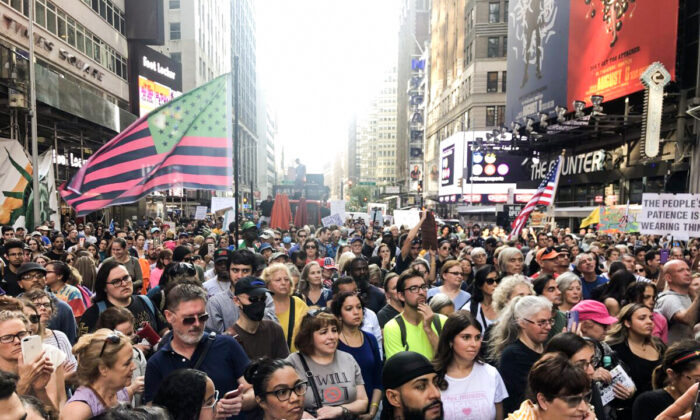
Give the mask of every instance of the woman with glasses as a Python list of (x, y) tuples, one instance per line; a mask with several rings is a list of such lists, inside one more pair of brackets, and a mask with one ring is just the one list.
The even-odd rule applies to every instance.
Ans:
[(300, 280), (297, 286), (297, 291), (296, 295), (303, 299), (308, 306), (317, 306), (322, 308), (327, 306), (330, 302), (332, 293), (330, 289), (323, 287), (322, 270), (321, 265), (315, 261), (310, 261), (304, 268), (301, 273)]
[(569, 419), (592, 420), (596, 418), (594, 411), (590, 404), (591, 392), (591, 383), (587, 374), (580, 368), (572, 364), (562, 353), (548, 353), (534, 364), (527, 377), (527, 383), (530, 397), (522, 403), (517, 411), (511, 413), (506, 419), (511, 420), (554, 420)]
[(559, 310), (563, 312), (568, 312), (574, 306), (582, 300), (582, 289), (581, 280), (574, 272), (568, 272), (562, 274), (557, 277), (556, 282), (562, 296), (562, 302), (559, 306)]
[(323, 263), (322, 257), (320, 258), (318, 241), (313, 238), (308, 238), (303, 241), (303, 250), (306, 254), (306, 264), (307, 264), (313, 261), (318, 263), (319, 265)]
[(265, 282), (267, 287), (272, 293), (276, 315), (285, 335), (285, 339), (291, 352), (296, 351), (295, 342), (295, 338), (299, 332), (302, 319), (309, 309), (304, 301), (295, 296), (291, 296), (292, 284), (290, 270), (286, 265), (277, 263), (269, 266), (263, 272), (262, 277)]
[[(304, 409), (318, 419), (346, 418), (367, 413), (368, 399), (360, 367), (351, 354), (337, 350), (340, 327), (340, 321), (325, 309), (313, 309), (303, 317), (298, 334), (295, 338), (295, 346), (299, 351), (291, 354), (286, 360), (292, 363), (300, 376), (307, 377), (306, 372), (311, 372), (309, 387), (311, 389), (305, 394)], [(335, 381), (317, 380), (317, 378), (342, 378), (341, 382)]]
[(164, 317), (149, 298), (143, 295), (134, 295), (134, 286), (131, 276), (125, 267), (117, 261), (113, 260), (107, 260), (101, 265), (96, 278), (94, 304), (84, 312), (79, 324), (79, 331), (84, 332), (94, 331), (98, 320), (99, 314), (109, 307), (115, 306), (124, 307), (134, 315), (137, 325), (142, 325), (145, 321), (161, 336), (168, 330)]
[(506, 247), (499, 252), (497, 260), (499, 269), (501, 276), (514, 275), (519, 275), (523, 273), (524, 261), (523, 254), (519, 249), (512, 247)]
[(595, 358), (595, 345), (593, 341), (585, 339), (575, 333), (569, 332), (565, 332), (556, 335), (548, 342), (545, 348), (545, 354), (555, 353), (559, 353), (568, 357), (570, 363), (583, 370), (591, 381), (591, 403), (594, 408), (596, 416), (599, 420), (607, 418), (604, 410), (599, 388), (593, 382), (595, 374), (595, 366), (598, 362)]
[(132, 374), (134, 369), (132, 345), (127, 337), (116, 331), (105, 329), (101, 329), (92, 334), (83, 334), (72, 350), (79, 360), (77, 375), (80, 385), (61, 411), (61, 419), (70, 420), (86, 420), (98, 415), (106, 410), (130, 402), (132, 397), (127, 388), (132, 383)]
[(445, 262), (449, 260), (453, 260), (455, 258), (451, 255), (452, 251), (452, 246), (449, 240), (445, 239), (441, 239), (438, 245), (437, 257), (435, 261), (436, 267), (436, 272), (442, 273), (442, 267)]
[(492, 296), (500, 280), (497, 269), (491, 265), (486, 265), (476, 271), (474, 278), (474, 282), (471, 288), (471, 298), (467, 305), (458, 309), (468, 309), (471, 314), (475, 317), (482, 327), (482, 331), (486, 331), (488, 327), (496, 321), (498, 314), (493, 305)]
[(2, 310), (0, 314), (0, 370), (18, 375), (17, 394), (37, 397), (44, 404), (56, 410), (60, 409), (66, 399), (63, 370), (60, 366), (56, 369), (49, 356), (44, 350), (36, 360), (30, 361), (24, 361), (21, 348), (21, 340), (31, 334), (29, 329), (30, 323), (22, 312)]
[(558, 309), (562, 302), (561, 292), (557, 286), (556, 281), (552, 275), (548, 274), (542, 274), (533, 280), (533, 286), (536, 296), (543, 296), (552, 302), (553, 306), (555, 321), (550, 332), (549, 339), (563, 331), (566, 326), (567, 321), (566, 314)]
[(132, 280), (134, 290), (140, 290), (143, 280), (143, 276), (141, 266), (138, 259), (128, 254), (128, 246), (126, 240), (119, 238), (114, 238), (110, 244), (109, 249), (112, 255), (102, 263), (114, 261), (122, 265), (127, 271)]
[(462, 269), (463, 277), (462, 286), (462, 290), (469, 291), (474, 281), (474, 275), (475, 275), (470, 258), (467, 254), (458, 258), (458, 262), (459, 262)]
[(700, 342), (693, 340), (684, 340), (669, 346), (664, 355), (662, 364), (655, 368), (652, 378), (654, 390), (645, 392), (638, 396), (633, 405), (633, 413), (632, 417), (636, 420), (654, 420), (659, 414), (676, 401), (689, 389), (700, 381)]
[(54, 295), (58, 298), (69, 304), (77, 321), (78, 321), (85, 311), (86, 307), (82, 297), (81, 291), (76, 287), (69, 284), (73, 274), (69, 265), (60, 261), (50, 261), (46, 266), (46, 284)]
[(441, 399), (443, 404), (444, 416), (446, 420), (464, 419), (503, 420), (504, 416), (502, 402), (508, 395), (504, 382), (496, 369), (482, 360), (480, 353), (482, 342), (482, 327), (472, 315), (464, 310), (450, 315), (445, 323), (439, 338), (437, 351), (433, 362), (438, 376), (438, 385), (441, 390)]
[(605, 341), (615, 353), (623, 368), (631, 378), (635, 385), (635, 393), (629, 398), (625, 400), (618, 400), (616, 404), (619, 419), (632, 419), (632, 406), (636, 397), (642, 393), (652, 389), (652, 373), (661, 360), (665, 347), (661, 341), (652, 334), (654, 326), (651, 309), (642, 304), (628, 304), (621, 309), (617, 317), (618, 321), (610, 330)]
[(170, 415), (170, 420), (214, 420), (219, 394), (213, 382), (204, 372), (193, 369), (179, 369), (168, 375), (159, 386), (152, 404), (166, 409)]
[(650, 282), (642, 282), (638, 281), (629, 285), (625, 293), (624, 302), (625, 304), (636, 303), (642, 304), (652, 310), (652, 319), (654, 323), (654, 329), (652, 334), (656, 337), (660, 338), (662, 342), (667, 343), (668, 339), (668, 320), (661, 314), (654, 311), (655, 305), (658, 295), (656, 286)]
[(68, 265), (71, 266), (73, 265), (76, 259), (76, 254), (73, 252), (66, 252), (60, 259), (61, 262), (63, 262)]
[(256, 402), (263, 412), (262, 419), (267, 420), (285, 419), (290, 420), (300, 420), (304, 413), (304, 399), (308, 389), (308, 383), (297, 372), (293, 364), (285, 360), (263, 358), (250, 362), (244, 373), (244, 379), (253, 386)]
[(444, 262), (440, 273), (443, 285), (429, 289), (427, 296), (429, 300), (434, 296), (439, 293), (449, 296), (453, 303), (455, 308), (462, 308), (469, 300), (471, 295), (460, 288), (463, 282), (463, 273), (462, 268), (459, 262), (455, 260), (451, 260)]
[(526, 387), (528, 371), (543, 352), (544, 344), (547, 340), (553, 323), (552, 304), (549, 300), (541, 296), (525, 296), (514, 298), (504, 309), (500, 315), (499, 322), (494, 325), (489, 342), (489, 360), (496, 364), (506, 386), (509, 395), (504, 402), (504, 412), (508, 413), (514, 411), (524, 399), (524, 391)]

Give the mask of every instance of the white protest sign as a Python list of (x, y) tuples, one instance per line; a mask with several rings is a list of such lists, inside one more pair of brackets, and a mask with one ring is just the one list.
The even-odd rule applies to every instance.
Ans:
[(196, 207), (195, 216), (195, 220), (202, 220), (206, 218), (207, 208), (206, 206), (198, 206)]
[(346, 201), (344, 200), (333, 200), (331, 201), (330, 202), (330, 213), (331, 215), (335, 214), (339, 214), (344, 221), (346, 217), (345, 210)]
[(235, 208), (235, 198), (231, 197), (211, 197), (211, 212), (213, 213), (220, 210), (224, 210), (230, 208)]
[(329, 216), (322, 218), (322, 223), (324, 227), (328, 227), (334, 225), (338, 226), (342, 226), (343, 224), (343, 220), (340, 215), (336, 213), (337, 214), (332, 214)]
[(394, 224), (397, 226), (406, 226), (410, 229), (417, 225), (420, 221), (420, 213), (418, 209), (410, 209), (408, 210), (394, 210), (393, 212)]
[(641, 234), (666, 235), (672, 235), (674, 239), (687, 240), (691, 237), (700, 237), (700, 194), (666, 194), (644, 193), (642, 199), (642, 209), (637, 218)]

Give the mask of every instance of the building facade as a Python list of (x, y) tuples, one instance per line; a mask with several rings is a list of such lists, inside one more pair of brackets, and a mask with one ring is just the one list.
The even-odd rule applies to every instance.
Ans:
[(259, 200), (263, 200), (269, 195), (273, 195), (273, 187), (277, 182), (277, 176), (275, 166), (275, 141), (277, 133), (277, 127), (276, 116), (273, 110), (267, 102), (265, 96), (260, 87), (261, 83), (258, 80), (258, 93), (257, 100), (258, 104), (257, 115), (258, 140), (257, 147), (257, 162), (256, 166), (257, 174), (257, 188)]

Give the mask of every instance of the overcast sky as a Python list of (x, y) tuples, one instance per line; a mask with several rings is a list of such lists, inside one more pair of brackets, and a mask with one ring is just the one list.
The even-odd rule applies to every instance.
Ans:
[(371, 97), (376, 93), (385, 74), (396, 63), (399, 0), (264, 0), (254, 2), (257, 9), (257, 68), (269, 102), (277, 116), (278, 127), (277, 148), (284, 147), (285, 162), (288, 166), (298, 156), (307, 167), (309, 173), (322, 172), (324, 162), (334, 157), (337, 151), (346, 146), (348, 125), (354, 115), (366, 112)]

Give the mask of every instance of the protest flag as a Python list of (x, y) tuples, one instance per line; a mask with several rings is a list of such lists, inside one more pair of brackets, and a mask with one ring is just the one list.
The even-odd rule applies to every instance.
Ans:
[(227, 73), (204, 85), (174, 99), (136, 121), (92, 155), (68, 183), (61, 186), (60, 191), (64, 200), (76, 210), (78, 217), (106, 207), (135, 202), (152, 192), (176, 187), (211, 190), (229, 190), (232, 185), (231, 98), (231, 77)]

